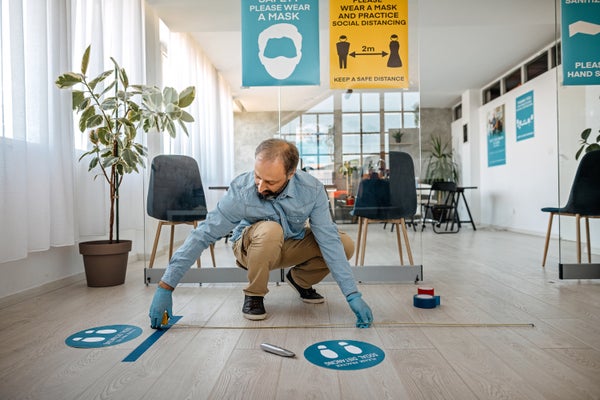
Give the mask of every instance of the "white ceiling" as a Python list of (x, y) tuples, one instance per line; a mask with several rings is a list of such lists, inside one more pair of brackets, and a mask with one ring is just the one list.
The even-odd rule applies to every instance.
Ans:
[[(555, 0), (409, 0), (410, 53), (409, 64), (421, 66), (410, 70), (410, 79), (421, 92), (421, 107), (447, 108), (459, 103), (462, 93), (468, 89), (480, 89), (553, 42), (555, 38)], [(328, 74), (329, 70), (328, 37), (329, 0), (319, 0), (321, 53), (321, 86), (297, 86), (280, 88), (265, 87), (241, 88), (241, 0), (146, 0), (172, 31), (190, 33), (231, 86), (233, 95), (247, 111), (299, 110), (307, 107), (330, 91)]]

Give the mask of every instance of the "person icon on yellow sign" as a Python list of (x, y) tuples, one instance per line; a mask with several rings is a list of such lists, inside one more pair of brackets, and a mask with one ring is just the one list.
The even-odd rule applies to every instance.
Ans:
[(392, 34), (390, 38), (389, 49), (390, 49), (390, 53), (387, 64), (387, 67), (393, 68), (397, 68), (402, 67), (402, 62), (399, 53), (399, 49), (400, 45), (398, 39), (398, 35)]
[(350, 44), (347, 40), (347, 37), (345, 35), (341, 35), (338, 42), (336, 44), (337, 53), (339, 58), (339, 69), (347, 69), (347, 59), (349, 52)]

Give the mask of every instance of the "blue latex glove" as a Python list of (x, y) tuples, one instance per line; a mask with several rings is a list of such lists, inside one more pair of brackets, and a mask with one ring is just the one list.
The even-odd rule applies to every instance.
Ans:
[(150, 307), (149, 313), (151, 328), (156, 329), (160, 329), (162, 321), (165, 310), (170, 318), (173, 314), (172, 313), (172, 291), (163, 288), (159, 286), (156, 291), (154, 295), (153, 300)]
[(356, 292), (348, 295), (346, 298), (352, 310), (355, 314), (357, 318), (356, 327), (361, 328), (369, 328), (373, 321), (373, 317), (371, 309), (363, 299), (360, 292)]

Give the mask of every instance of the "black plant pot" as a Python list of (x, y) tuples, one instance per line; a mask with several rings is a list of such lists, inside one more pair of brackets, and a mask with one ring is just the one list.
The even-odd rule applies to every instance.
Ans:
[(128, 254), (132, 247), (132, 240), (120, 240), (119, 242), (104, 240), (93, 241), (83, 242), (79, 244), (79, 251), (83, 256), (87, 285), (90, 287), (104, 287), (120, 285), (124, 283), (126, 274), (128, 259)]

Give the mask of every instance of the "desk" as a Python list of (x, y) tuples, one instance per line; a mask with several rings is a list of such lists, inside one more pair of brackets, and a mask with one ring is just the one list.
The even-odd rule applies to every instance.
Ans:
[[(473, 219), (468, 203), (464, 194), (465, 190), (477, 189), (477, 186), (457, 186), (457, 192), (456, 203), (457, 207), (461, 199), (468, 213), (469, 219), (465, 220), (461, 220), (459, 216), (458, 222), (460, 227), (462, 223), (470, 223), (473, 229), (476, 230), (476, 227), (474, 223)], [(430, 190), (431, 186), (427, 185), (425, 186), (418, 186), (416, 191)]]
[(462, 198), (464, 204), (468, 214), (469, 218), (468, 220), (459, 220), (460, 223), (464, 223), (469, 222), (472, 226), (475, 231), (476, 227), (473, 220), (468, 203), (465, 197), (464, 192), (465, 190), (476, 189), (477, 189), (477, 186), (458, 186), (457, 189), (458, 196), (457, 203)]

